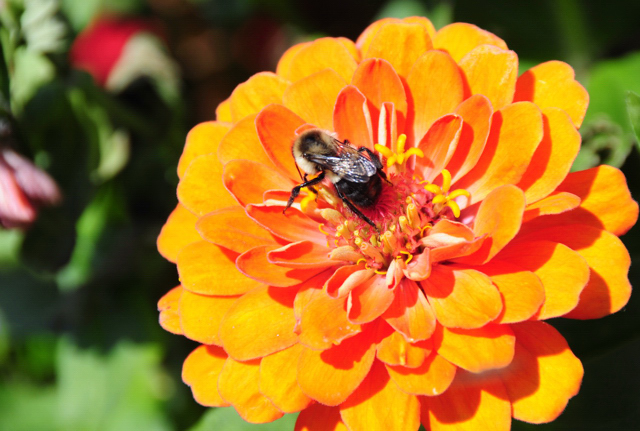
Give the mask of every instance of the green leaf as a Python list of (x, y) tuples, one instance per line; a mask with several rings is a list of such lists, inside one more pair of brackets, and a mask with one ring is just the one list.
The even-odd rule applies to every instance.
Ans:
[(58, 350), (58, 375), (59, 429), (70, 430), (101, 430), (105, 431), (136, 430), (163, 431), (170, 429), (161, 402), (168, 397), (167, 378), (160, 371), (160, 351), (152, 345), (141, 346), (121, 341), (106, 357), (93, 350), (82, 350), (67, 340), (62, 340)]
[(633, 128), (636, 138), (636, 143), (638, 146), (639, 151), (640, 149), (640, 95), (631, 91), (629, 91), (626, 98), (627, 110), (632, 128)]
[(14, 71), (11, 76), (11, 90), (12, 108), (14, 112), (20, 112), (29, 99), (34, 96), (38, 89), (46, 83), (54, 79), (55, 70), (53, 65), (48, 58), (40, 53), (29, 50), (23, 46), (19, 46), (14, 53)]
[(189, 431), (269, 431), (294, 430), (297, 414), (286, 414), (281, 418), (273, 422), (262, 424), (254, 424), (244, 421), (233, 408), (217, 408), (210, 409), (204, 414), (196, 425), (189, 429)]
[(30, 431), (34, 430), (45, 431), (57, 431), (55, 416), (58, 406), (56, 392), (54, 387), (42, 387), (28, 382), (18, 381), (12, 381), (5, 384), (0, 385), (0, 429), (15, 431)]

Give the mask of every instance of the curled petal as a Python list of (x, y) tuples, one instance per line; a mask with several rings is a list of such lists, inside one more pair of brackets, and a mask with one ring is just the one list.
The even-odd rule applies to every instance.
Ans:
[(362, 269), (362, 267), (358, 265), (348, 265), (338, 268), (325, 285), (325, 289), (328, 295), (334, 298), (344, 297), (352, 290), (356, 287), (365, 282), (374, 275), (374, 270), (370, 269)]
[(422, 151), (424, 156), (416, 160), (416, 170), (423, 173), (423, 178), (427, 181), (431, 182), (438, 177), (453, 155), (458, 144), (462, 127), (462, 118), (453, 114), (448, 114), (436, 120), (418, 144), (418, 148)]
[(186, 359), (183, 366), (182, 374), (182, 378), (185, 383), (190, 386), (196, 401), (204, 406), (221, 407), (229, 406), (230, 404), (222, 398), (218, 390), (218, 379), (227, 358), (227, 355), (221, 347), (213, 346), (206, 346), (202, 345), (195, 349)]
[(549, 215), (560, 214), (578, 207), (580, 205), (581, 201), (579, 197), (573, 194), (565, 192), (554, 192), (546, 197), (537, 201), (534, 203), (527, 206), (523, 216), (523, 223), (543, 215)]
[(372, 122), (371, 115), (367, 103), (366, 97), (354, 85), (348, 85), (341, 90), (337, 98), (333, 115), (333, 128), (337, 132), (339, 139), (343, 140), (347, 139), (357, 147), (366, 147), (373, 151), (374, 148)]
[(274, 406), (268, 398), (261, 394), (258, 385), (259, 380), (260, 360), (244, 362), (239, 362), (230, 357), (226, 361), (220, 373), (218, 381), (218, 387), (220, 395), (235, 408), (241, 417), (248, 422), (255, 423), (262, 423), (271, 422), (283, 416), (283, 413)]
[(329, 248), (309, 241), (299, 241), (301, 242), (292, 243), (267, 253), (267, 259), (272, 263), (280, 266), (292, 268), (322, 268), (335, 266), (335, 262), (329, 260)]
[(394, 300), (395, 295), (394, 290), (388, 288), (384, 277), (380, 276), (373, 276), (353, 289), (349, 294), (347, 306), (347, 314), (349, 321), (357, 324), (361, 324), (370, 322), (377, 318), (388, 309), (390, 305)]
[(513, 363), (500, 374), (505, 385), (512, 404), (514, 418), (531, 423), (543, 423), (552, 421), (559, 416), (567, 404), (569, 399), (578, 393), (583, 375), (583, 367), (578, 358), (572, 353), (563, 337), (551, 326), (543, 322), (523, 322), (512, 326), (517, 339)]
[(391, 380), (387, 371), (380, 361), (376, 361), (366, 378), (358, 388), (340, 407), (341, 415), (346, 425), (351, 429), (372, 430), (378, 430), (382, 431), (403, 429), (409, 431), (418, 429), (420, 425), (420, 404), (417, 397), (403, 391)]

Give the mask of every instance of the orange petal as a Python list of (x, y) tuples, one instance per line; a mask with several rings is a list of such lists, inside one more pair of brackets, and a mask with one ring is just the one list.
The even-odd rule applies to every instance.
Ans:
[(224, 166), (223, 182), (228, 191), (235, 197), (242, 206), (249, 204), (262, 203), (264, 192), (268, 190), (290, 190), (293, 186), (291, 180), (284, 176), (274, 169), (260, 163), (248, 160), (232, 160)]
[(243, 361), (257, 358), (268, 355), (286, 348), (297, 342), (298, 335), (294, 333), (296, 322), (293, 312), (293, 303), (297, 289), (285, 289), (270, 287), (262, 285), (244, 295), (234, 303), (222, 320), (219, 335), (226, 352), (236, 360)]
[(334, 344), (338, 344), (361, 331), (361, 325), (353, 324), (347, 319), (346, 306), (347, 297), (337, 298), (329, 297), (321, 288), (322, 284), (314, 288), (313, 283), (321, 281), (321, 276), (307, 282), (298, 294), (294, 303), (294, 312), (299, 321), (297, 329), (300, 335), (300, 343), (311, 349), (323, 350), (329, 348)]
[(449, 55), (440, 51), (433, 50), (427, 52), (416, 60), (407, 78), (407, 82), (413, 99), (413, 122), (413, 133), (415, 142), (419, 142), (436, 119), (453, 112), (456, 107), (462, 102), (464, 94), (462, 75), (457, 65)]
[(567, 114), (558, 108), (547, 108), (543, 110), (544, 132), (544, 137), (537, 148), (532, 158), (530, 165), (517, 185), (525, 192), (527, 203), (535, 202), (550, 194), (566, 177), (580, 148), (581, 138)]
[(465, 76), (471, 94), (483, 94), (490, 100), (494, 109), (499, 110), (512, 102), (514, 94), (518, 70), (518, 58), (515, 52), (503, 49), (490, 45), (481, 45), (471, 50), (459, 61), (459, 65)]
[(530, 271), (526, 271), (515, 265), (504, 262), (493, 261), (477, 269), (490, 276), (492, 282), (498, 289), (501, 295), (504, 306), (502, 312), (495, 321), (497, 323), (512, 323), (522, 321), (529, 319), (538, 312), (545, 300), (545, 294), (544, 287), (538, 276), (534, 273)]
[(437, 319), (443, 326), (453, 328), (479, 328), (498, 317), (502, 309), (502, 303), (500, 295), (488, 276), (478, 271), (471, 269), (458, 268), (447, 265), (434, 265), (431, 275), (428, 279), (421, 282), (422, 287), (435, 313)]
[[(377, 133), (380, 112), (383, 108), (383, 102), (390, 102), (394, 105), (399, 117), (398, 122), (398, 128), (402, 130), (407, 111), (407, 100), (403, 84), (393, 67), (387, 61), (380, 59), (368, 59), (361, 62), (355, 72), (351, 83), (359, 89), (367, 98), (369, 110), (371, 114), (373, 131)], [(375, 141), (379, 143), (380, 137)]]
[(493, 190), (481, 203), (474, 222), (474, 232), (477, 237), (488, 235), (488, 240), (484, 242), (483, 247), (472, 257), (486, 262), (490, 260), (499, 252), (516, 236), (520, 229), (525, 206), (525, 199), (524, 194), (517, 186), (506, 185)]
[(422, 150), (424, 157), (416, 158), (416, 171), (421, 172), (425, 180), (431, 182), (438, 177), (453, 155), (459, 142), (462, 126), (462, 118), (454, 114), (450, 114), (442, 117), (435, 121), (426, 134), (420, 141), (417, 147)]
[(259, 386), (259, 381), (260, 361), (256, 360), (247, 362), (239, 362), (230, 357), (226, 361), (223, 367), (218, 380), (218, 386), (220, 395), (228, 402), (233, 405), (239, 414), (245, 421), (253, 423), (262, 423), (271, 422), (283, 416), (283, 413), (274, 406), (269, 399), (260, 393)]
[(336, 72), (330, 69), (325, 69), (297, 81), (288, 88), (283, 97), (284, 105), (293, 112), (305, 120), (308, 124), (313, 124), (320, 128), (330, 130), (333, 128), (333, 117), (334, 109), (338, 95), (343, 88), (347, 85), (347, 81)]
[(329, 260), (330, 249), (326, 246), (317, 244), (309, 241), (299, 241), (301, 242), (292, 243), (267, 253), (267, 259), (272, 263), (281, 266), (292, 268), (323, 268), (335, 266), (336, 262)]
[(507, 431), (511, 428), (511, 407), (505, 386), (498, 379), (488, 379), (461, 371), (456, 376), (455, 381), (445, 393), (436, 397), (421, 397), (422, 409), (422, 422), (432, 431), (475, 431), (484, 430)]
[(180, 325), (180, 315), (178, 310), (180, 297), (183, 291), (182, 286), (177, 286), (164, 295), (159, 301), (157, 306), (160, 313), (159, 318), (159, 322), (163, 329), (175, 334), (183, 334), (183, 331)]
[(368, 330), (342, 341), (339, 345), (335, 345), (326, 350), (320, 351), (312, 350), (305, 347), (302, 351), (298, 365), (298, 382), (304, 393), (322, 404), (334, 406), (342, 403), (351, 395), (362, 382), (368, 373), (375, 358), (375, 351), (376, 345), (373, 339), (373, 330)]
[(288, 73), (284, 76), (291, 81), (295, 82), (322, 70), (327, 69), (331, 69), (345, 80), (349, 81), (357, 66), (356, 61), (344, 43), (337, 39), (333, 38), (321, 38), (303, 46), (293, 56), (290, 62)]
[(326, 244), (326, 236), (319, 229), (319, 224), (295, 208), (291, 207), (283, 214), (284, 206), (268, 205), (248, 205), (246, 209), (248, 215), (254, 220), (275, 235), (289, 241), (293, 242), (309, 240), (319, 244)]
[(355, 45), (360, 49), (361, 52), (366, 52), (369, 48), (370, 45), (377, 35), (381, 28), (389, 24), (400, 23), (405, 22), (403, 23), (419, 24), (425, 29), (430, 39), (433, 39), (435, 33), (435, 28), (429, 19), (422, 17), (415, 16), (402, 19), (394, 18), (384, 18), (376, 21), (369, 25), (358, 38)]
[(269, 158), (263, 148), (256, 131), (255, 120), (258, 114), (253, 114), (242, 119), (231, 128), (224, 136), (220, 142), (217, 154), (221, 163), (225, 164), (232, 160), (239, 159), (245, 159), (254, 161), (271, 167), (275, 166)]
[(238, 206), (234, 206), (215, 211), (204, 216), (199, 219), (196, 227), (203, 239), (217, 245), (224, 247), (237, 253), (241, 253), (251, 248), (261, 245), (274, 244), (273, 237), (262, 227), (246, 216), (244, 209)]
[(342, 421), (338, 407), (329, 407), (318, 403), (314, 403), (299, 414), (295, 426), (294, 431), (349, 431)]
[(470, 204), (481, 201), (493, 190), (501, 185), (518, 183), (526, 171), (533, 155), (543, 136), (543, 124), (541, 112), (536, 106), (528, 102), (521, 102), (507, 106), (493, 115), (490, 135), (482, 155), (475, 167), (459, 181), (455, 183), (453, 187), (467, 189), (471, 194)]
[(575, 80), (574, 70), (566, 63), (558, 61), (549, 61), (531, 68), (520, 76), (517, 81), (514, 101), (532, 101), (542, 108), (551, 107), (557, 107), (563, 109), (571, 118), (574, 124), (579, 128), (584, 118), (589, 101), (589, 95), (582, 85)]
[(560, 214), (578, 207), (580, 205), (581, 201), (579, 197), (573, 194), (565, 192), (553, 192), (553, 193), (527, 206), (523, 216), (523, 224), (538, 217), (545, 215), (551, 215)]
[(431, 39), (425, 27), (419, 24), (400, 22), (393, 22), (382, 26), (363, 53), (363, 59), (374, 58), (384, 59), (390, 63), (400, 76), (407, 77), (412, 66), (417, 59), (424, 53), (432, 48), (432, 44)]
[(270, 246), (258, 246), (253, 248), (238, 256), (236, 263), (238, 270), (248, 277), (271, 286), (284, 287), (294, 286), (311, 278), (326, 269), (324, 268), (301, 268), (295, 269), (278, 266), (269, 262), (267, 258), (267, 252), (280, 247), (268, 245)]
[(387, 369), (393, 381), (405, 392), (417, 395), (435, 396), (441, 394), (447, 390), (454, 379), (456, 373), (457, 367), (446, 360), (441, 356), (434, 352), (417, 368), (411, 368), (399, 366), (387, 366)]
[(367, 377), (358, 388), (340, 407), (341, 415), (344, 422), (350, 429), (355, 430), (381, 431), (398, 430), (417, 431), (420, 426), (420, 404), (417, 397), (401, 391), (391, 378), (381, 362), (376, 361)]
[(407, 342), (403, 335), (396, 331), (392, 330), (391, 334), (382, 339), (378, 344), (376, 356), (381, 361), (388, 365), (391, 365), (409, 368), (416, 368), (422, 365), (433, 349), (431, 340), (425, 340), (415, 343), (411, 343)]
[(291, 153), (291, 148), (296, 136), (296, 130), (306, 122), (288, 109), (280, 105), (269, 105), (258, 114), (255, 121), (257, 131), (263, 147), (268, 156), (277, 167), (290, 178), (295, 179), (300, 177), (293, 157)]
[(353, 289), (349, 294), (347, 309), (347, 315), (350, 322), (358, 324), (368, 323), (377, 318), (388, 309), (390, 305), (394, 300), (395, 295), (393, 290), (388, 288), (384, 276), (373, 276)]
[(545, 423), (556, 419), (564, 409), (569, 399), (578, 393), (583, 375), (583, 368), (579, 359), (572, 353), (563, 337), (551, 326), (543, 322), (523, 322), (512, 326), (517, 340), (514, 359), (511, 365), (500, 373), (512, 404), (513, 418), (532, 423)]
[(464, 329), (442, 328), (442, 341), (438, 353), (450, 362), (473, 373), (479, 373), (487, 370), (503, 368), (511, 363), (514, 354), (515, 336), (508, 325), (501, 325), (489, 324), (481, 328), (475, 329)]
[(591, 270), (588, 283), (582, 291), (578, 305), (567, 317), (582, 319), (590, 319), (603, 317), (619, 310), (628, 302), (631, 291), (631, 286), (627, 277), (630, 265), (630, 259), (629, 254), (623, 243), (614, 235), (606, 231), (586, 225), (577, 224), (569, 229), (565, 226), (550, 227), (546, 229), (535, 231), (532, 235), (561, 243), (576, 251), (586, 262)]
[[(576, 307), (582, 291), (589, 279), (589, 269), (584, 259), (577, 253), (566, 246), (556, 242), (536, 240), (530, 237), (530, 241), (519, 241), (507, 247), (500, 255), (496, 256), (496, 261), (506, 261), (526, 270), (532, 271), (538, 276), (544, 287), (545, 293), (545, 301), (537, 316), (540, 320), (564, 315)], [(541, 234), (540, 238), (545, 238)]]
[(296, 44), (290, 47), (283, 53), (278, 62), (276, 69), (276, 74), (290, 80), (291, 72), (291, 68), (293, 60), (298, 53), (304, 48), (310, 45), (313, 42), (306, 42), (302, 43)]
[(416, 282), (407, 279), (403, 279), (394, 291), (395, 297), (393, 302), (383, 316), (386, 322), (403, 335), (408, 342), (415, 342), (429, 338), (434, 333), (436, 320), (434, 312), (431, 306), (427, 301), (422, 291), (418, 286)]
[(285, 91), (290, 84), (289, 81), (271, 72), (261, 72), (254, 75), (247, 81), (238, 85), (230, 96), (230, 106), (232, 121), (236, 122), (249, 115), (256, 114), (266, 106), (273, 103), (282, 103), (282, 98)]
[(202, 240), (195, 227), (198, 218), (179, 203), (169, 216), (157, 239), (157, 247), (161, 255), (166, 259), (175, 264), (179, 251), (187, 245), (193, 242)]
[(581, 172), (570, 173), (562, 184), (558, 187), (558, 191), (565, 191), (579, 196), (582, 200), (579, 211), (575, 211), (553, 218), (550, 222), (554, 224), (590, 224), (594, 226), (601, 227), (618, 236), (623, 235), (634, 225), (638, 218), (638, 204), (633, 200), (628, 188), (624, 174), (616, 168), (604, 164)]
[(180, 300), (179, 308), (181, 325), (184, 331), (185, 336), (193, 340), (206, 344), (222, 345), (219, 336), (219, 330), (222, 319), (234, 303), (238, 300), (239, 296), (215, 296), (195, 294), (183, 288), (183, 293)]
[(333, 128), (337, 133), (340, 140), (349, 140), (356, 147), (366, 147), (372, 150), (374, 149), (372, 122), (366, 99), (364, 95), (354, 86), (348, 85), (341, 90), (336, 101), (333, 117)]
[(486, 44), (496, 46), (502, 49), (507, 49), (507, 45), (503, 40), (491, 33), (471, 24), (463, 23), (452, 23), (438, 30), (433, 39), (434, 48), (448, 52), (455, 61), (459, 62), (465, 55), (478, 46)]
[(207, 154), (198, 157), (192, 161), (178, 185), (177, 191), (178, 199), (188, 210), (197, 215), (200, 216), (218, 209), (236, 205), (236, 200), (225, 188), (222, 181), (223, 167), (219, 161), (216, 154)]
[(374, 271), (370, 269), (362, 269), (362, 266), (358, 265), (346, 265), (337, 269), (325, 285), (326, 293), (333, 298), (344, 297), (353, 289), (366, 281), (374, 275)]
[(440, 219), (421, 241), (421, 243), (430, 249), (429, 259), (432, 264), (446, 260), (469, 255), (476, 252), (483, 244), (487, 237), (474, 238), (474, 233), (464, 224), (444, 219)]
[(187, 136), (184, 149), (178, 164), (178, 175), (181, 179), (192, 160), (204, 154), (216, 153), (219, 144), (224, 136), (230, 129), (229, 125), (214, 121), (199, 123), (191, 129)]
[(200, 241), (191, 244), (182, 249), (178, 256), (177, 266), (180, 279), (184, 288), (193, 292), (208, 295), (235, 295), (244, 293), (256, 287), (257, 283), (243, 275), (236, 267), (234, 262), (237, 254), (219, 247), (206, 241)]
[(280, 351), (272, 354), (263, 358), (260, 364), (260, 369), (259, 384), (260, 392), (264, 395), (280, 410), (286, 413), (292, 413), (305, 409), (313, 401), (302, 392), (297, 383), (297, 368), (291, 364), (296, 364), (303, 348), (299, 343)]
[(215, 346), (207, 346), (201, 345), (192, 352), (186, 359), (183, 366), (182, 377), (184, 383), (190, 386), (195, 400), (199, 403), (205, 406), (216, 407), (223, 407), (231, 405), (223, 399), (218, 390), (218, 378), (227, 358), (227, 355), (222, 348)]
[(490, 102), (484, 95), (474, 95), (464, 101), (456, 108), (455, 113), (464, 119), (464, 121), (456, 151), (446, 167), (450, 172), (452, 176), (453, 185), (476, 165), (482, 154), (486, 144), (490, 129), (493, 110)]
[(230, 98), (226, 99), (217, 106), (215, 113), (216, 113), (216, 121), (230, 123), (232, 120), (230, 105)]

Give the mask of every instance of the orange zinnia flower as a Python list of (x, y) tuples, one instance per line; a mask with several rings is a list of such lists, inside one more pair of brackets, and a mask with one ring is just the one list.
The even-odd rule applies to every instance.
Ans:
[[(159, 252), (177, 265), (181, 283), (160, 300), (160, 323), (166, 329), (202, 343), (184, 362), (183, 377), (199, 403), (209, 406), (233, 406), (247, 422), (268, 422), (290, 412), (301, 412), (295, 429), (417, 430), (421, 423), (429, 430), (456, 429), (510, 429), (511, 418), (534, 423), (553, 421), (579, 389), (584, 369), (561, 335), (543, 320), (561, 316), (578, 319), (600, 318), (625, 306), (632, 290), (627, 278), (630, 258), (618, 237), (636, 222), (638, 209), (619, 170), (606, 166), (569, 174), (581, 142), (578, 132), (589, 98), (567, 64), (552, 60), (517, 76), (518, 58), (499, 37), (468, 24), (451, 24), (436, 32), (427, 18), (383, 19), (369, 26), (355, 43), (343, 38), (325, 38), (291, 47), (282, 57), (275, 73), (259, 73), (240, 85), (217, 110), (217, 120), (197, 125), (189, 134), (179, 166), (178, 204), (158, 238)], [(291, 189), (301, 182), (290, 146), (301, 132), (313, 126), (380, 154), (387, 179), (374, 206), (360, 209), (376, 228), (347, 208), (328, 179), (305, 193), (283, 214)]]

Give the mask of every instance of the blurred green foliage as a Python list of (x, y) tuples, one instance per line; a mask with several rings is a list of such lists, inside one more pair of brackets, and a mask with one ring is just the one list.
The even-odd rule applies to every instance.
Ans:
[[(261, 430), (293, 429), (294, 414), (262, 426), (246, 424), (232, 409), (205, 409), (197, 405), (180, 379), (180, 364), (196, 344), (161, 330), (154, 303), (178, 282), (174, 266), (164, 261), (155, 250), (156, 235), (175, 204), (176, 166), (189, 126), (212, 117), (215, 107), (238, 83), (264, 68), (273, 68), (278, 55), (255, 60), (266, 51), (286, 48), (256, 46), (256, 22), (266, 23), (286, 36), (287, 45), (311, 34), (356, 37), (368, 23), (379, 17), (425, 14), (439, 27), (453, 21), (469, 21), (502, 37), (519, 54), (521, 71), (544, 60), (557, 59), (568, 61), (591, 94), (590, 106), (581, 131), (585, 143), (574, 170), (605, 163), (623, 168), (636, 199), (640, 190), (640, 32), (637, 25), (640, 3), (616, 0), (606, 2), (569, 0), (534, 2), (489, 1), (379, 0), (346, 7), (344, 0), (309, 1), (213, 0), (152, 1), (132, 0), (7, 0), (0, 3), (0, 119), (11, 123), (15, 148), (53, 176), (65, 195), (61, 205), (41, 210), (37, 222), (27, 231), (0, 231), (0, 430)], [(556, 422), (538, 426), (514, 422), (513, 430), (567, 430), (634, 429), (640, 419), (640, 363), (640, 300), (633, 296), (625, 310), (603, 320), (584, 322), (553, 320), (586, 367), (582, 390)], [(105, 13), (126, 13), (163, 23), (169, 56), (149, 66), (150, 76), (142, 76), (113, 91), (98, 85), (88, 73), (72, 68), (69, 61), (69, 47), (93, 20)], [(639, 286), (640, 228), (636, 227), (623, 238), (632, 255), (631, 282)], [(188, 40), (182, 32), (196, 27), (207, 35), (211, 52), (183, 48)], [(176, 62), (184, 73), (179, 83), (166, 73)]]

